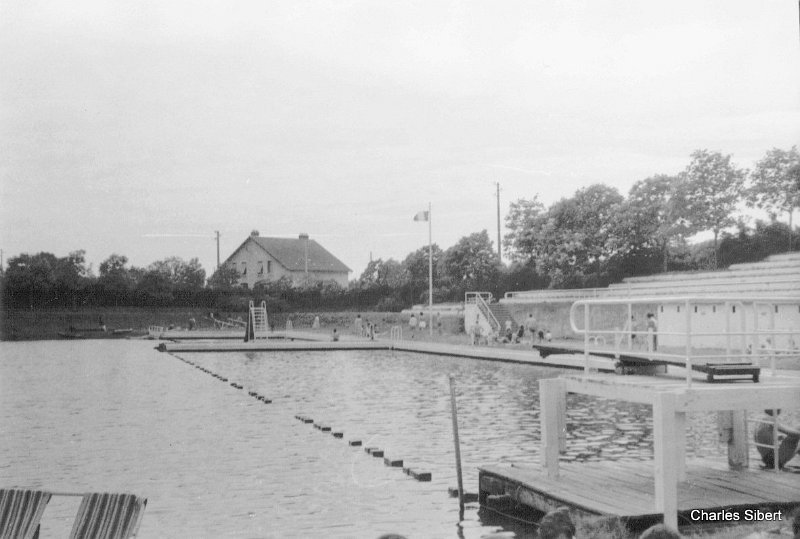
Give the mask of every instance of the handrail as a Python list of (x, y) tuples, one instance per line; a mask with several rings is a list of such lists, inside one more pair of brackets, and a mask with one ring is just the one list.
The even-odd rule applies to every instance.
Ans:
[(546, 296), (550, 295), (555, 296), (572, 296), (583, 293), (583, 294), (587, 294), (591, 293), (592, 297), (599, 297), (600, 293), (609, 290), (606, 288), (582, 288), (578, 289), (544, 289), (520, 291), (509, 291), (504, 294), (504, 299), (512, 299), (518, 295), (525, 297), (524, 295), (528, 294), (531, 296), (541, 295)]
[(396, 325), (391, 327), (390, 332), (390, 338), (392, 341), (396, 341), (404, 339), (403, 338), (403, 333), (402, 326)]
[(502, 326), (493, 313), (486, 302), (484, 300), (482, 296), (478, 295), (476, 298), (476, 304), (479, 310), (494, 328), (498, 331), (500, 330)]

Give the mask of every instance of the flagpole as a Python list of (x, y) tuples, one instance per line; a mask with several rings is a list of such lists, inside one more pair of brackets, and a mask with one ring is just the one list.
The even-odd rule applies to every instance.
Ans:
[(429, 318), (428, 323), (430, 336), (432, 336), (433, 323), (432, 310), (432, 278), (433, 274), (432, 267), (432, 224), (431, 203), (429, 202), (428, 218), (429, 226)]

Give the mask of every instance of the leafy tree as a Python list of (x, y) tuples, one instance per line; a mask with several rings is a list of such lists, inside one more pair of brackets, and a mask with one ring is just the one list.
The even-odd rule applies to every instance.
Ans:
[(99, 271), (98, 285), (100, 289), (101, 296), (107, 301), (113, 298), (114, 305), (118, 305), (122, 302), (125, 303), (130, 294), (135, 287), (137, 282), (131, 271), (127, 266), (128, 260), (124, 255), (113, 254), (100, 264)]
[(67, 257), (58, 259), (54, 269), (56, 285), (60, 293), (70, 297), (74, 308), (77, 304), (79, 293), (84, 292), (90, 285), (93, 278), (91, 268), (86, 265), (84, 250), (78, 250), (69, 253)]
[(165, 278), (165, 280), (175, 286), (185, 288), (201, 288), (205, 282), (205, 271), (200, 264), (198, 258), (192, 258), (188, 263), (179, 257), (170, 257), (163, 260), (152, 263), (147, 272), (153, 272), (158, 274)]
[(766, 210), (774, 215), (780, 212), (788, 213), (789, 232), (789, 250), (792, 251), (791, 233), (793, 212), (800, 207), (800, 153), (796, 145), (788, 150), (783, 150), (775, 148), (767, 152), (766, 156), (757, 163), (755, 168), (750, 174), (751, 185), (747, 191), (747, 199), (748, 205)]
[(680, 188), (680, 180), (677, 176), (657, 175), (636, 182), (629, 191), (628, 197), (620, 208), (616, 234), (619, 242), (618, 246), (624, 258), (623, 265), (625, 275), (655, 272), (656, 268), (652, 263), (660, 259), (661, 271), (668, 271), (670, 244), (676, 236), (681, 234), (682, 228), (678, 210), (684, 206), (682, 199), (683, 192)]
[[(403, 271), (404, 290), (407, 301), (412, 302), (426, 300), (429, 283), (429, 247), (426, 245), (409, 254), (402, 263)], [(433, 277), (434, 287), (439, 281), (438, 268), (443, 252), (436, 243), (431, 246), (433, 266)]]
[(457, 243), (444, 252), (440, 262), (439, 271), (442, 281), (453, 288), (451, 296), (456, 294), (460, 297), (466, 290), (483, 290), (488, 288), (495, 289), (499, 272), (499, 261), (486, 229), (461, 238)]
[(238, 271), (233, 265), (223, 264), (216, 270), (208, 280), (208, 286), (215, 289), (229, 290), (237, 286), (240, 277)]
[(385, 261), (380, 258), (375, 260), (371, 260), (358, 280), (358, 285), (364, 288), (387, 287), (397, 287), (403, 285), (403, 268), (401, 264), (395, 260), (391, 258)]
[(600, 184), (597, 184), (578, 190), (572, 198), (559, 200), (548, 211), (547, 219), (538, 235), (541, 247), (537, 253), (541, 261), (540, 265), (551, 278), (550, 287), (571, 287), (600, 286), (606, 284), (609, 278), (607, 272), (611, 258), (617, 255), (619, 242), (615, 235), (618, 216), (623, 198), (616, 189)]
[(6, 296), (15, 304), (24, 304), (33, 308), (34, 306), (52, 302), (58, 299), (55, 292), (56, 280), (56, 269), (59, 263), (57, 258), (51, 253), (41, 252), (34, 255), (24, 254), (9, 259), (5, 278)]
[(510, 204), (508, 213), (505, 219), (506, 227), (510, 232), (505, 235), (504, 239), (505, 253), (515, 262), (523, 262), (530, 259), (532, 253), (535, 249), (536, 242), (531, 232), (541, 226), (541, 221), (545, 213), (545, 207), (538, 199), (538, 194), (531, 199), (520, 199)]
[(715, 266), (719, 263), (716, 254), (719, 235), (722, 230), (735, 224), (734, 209), (741, 198), (746, 172), (732, 164), (730, 155), (704, 150), (697, 150), (691, 154), (692, 160), (681, 174), (681, 197), (685, 204), (678, 211), (690, 231), (697, 232), (711, 230), (714, 235)]

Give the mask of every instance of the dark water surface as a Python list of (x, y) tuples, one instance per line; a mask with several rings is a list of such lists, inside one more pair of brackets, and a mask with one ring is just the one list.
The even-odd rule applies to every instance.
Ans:
[[(177, 357), (154, 351), (152, 341), (105, 341), (0, 343), (0, 485), (74, 492), (91, 491), (132, 492), (149, 498), (139, 538), (186, 537), (341, 537), (374, 538), (391, 531), (412, 538), (532, 537), (533, 531), (505, 525), (478, 513), (478, 504), (470, 504), (460, 525), (457, 500), (449, 497), (446, 488), (457, 485), (451, 423), (448, 374), (456, 375), (465, 490), (477, 493), (478, 465), (502, 463), (538, 464), (538, 380), (564, 372), (554, 369), (419, 354), (363, 351), (251, 353), (183, 353)], [(645, 406), (575, 395), (568, 396), (568, 461), (652, 459), (651, 410)], [(54, 498), (44, 516), (42, 538), (67, 536), (77, 507), (76, 498)], [(712, 417), (689, 416), (687, 452), (698, 454), (719, 451)], [(405, 460), (403, 465), (432, 473), (432, 482), (418, 482), (348, 443), (352, 438), (384, 450), (386, 456)], [(294, 418), (301, 413), (345, 433), (340, 440)], [(248, 395), (251, 390), (274, 401), (268, 405)], [(230, 379), (224, 383), (186, 361)], [(231, 381), (245, 386), (242, 391), (230, 386)]]

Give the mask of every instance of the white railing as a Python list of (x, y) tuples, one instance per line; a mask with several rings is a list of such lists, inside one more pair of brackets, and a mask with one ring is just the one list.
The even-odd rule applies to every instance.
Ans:
[[(666, 297), (603, 299), (585, 299), (574, 302), (570, 309), (570, 324), (573, 331), (584, 337), (585, 371), (589, 372), (589, 354), (594, 353), (621, 353), (627, 351), (655, 360), (682, 362), (686, 370), (686, 383), (691, 386), (693, 364), (701, 360), (708, 363), (714, 360), (723, 360), (726, 364), (736, 360), (749, 362), (764, 357), (769, 358), (771, 373), (775, 375), (777, 359), (800, 355), (797, 344), (800, 340), (800, 324), (788, 329), (776, 329), (775, 309), (779, 306), (800, 306), (800, 298), (715, 298), (704, 296), (692, 297)], [(677, 312), (684, 308), (682, 327), (634, 328), (631, 323), (635, 306), (658, 306), (663, 313), (663, 306), (677, 306)], [(623, 326), (610, 329), (593, 323), (592, 310), (611, 307), (625, 308), (622, 314), (626, 322)], [(722, 330), (714, 331), (697, 328), (698, 306), (720, 308), (724, 316)], [(676, 350), (666, 352), (658, 349), (657, 344), (665, 337), (674, 337), (671, 341), (680, 343)], [(703, 339), (714, 338), (714, 342), (725, 342), (722, 348), (703, 346)], [(634, 341), (640, 336), (646, 337), (644, 350), (634, 351)], [(601, 346), (605, 336), (611, 336), (614, 347)], [(767, 327), (761, 326), (758, 319), (768, 313)], [(777, 338), (785, 338), (787, 344), (783, 347), (776, 346)], [(605, 312), (601, 319), (608, 325), (609, 314)], [(737, 319), (738, 329), (734, 329), (733, 314)]]
[(465, 294), (465, 304), (475, 304), (481, 314), (486, 319), (493, 330), (500, 331), (502, 327), (500, 323), (495, 316), (487, 304), (494, 298), (490, 292), (469, 292)]
[(581, 289), (550, 289), (519, 291), (512, 291), (504, 293), (504, 299), (520, 300), (531, 299), (568, 300), (573, 300), (589, 298), (597, 298), (608, 292), (608, 288), (585, 288)]

